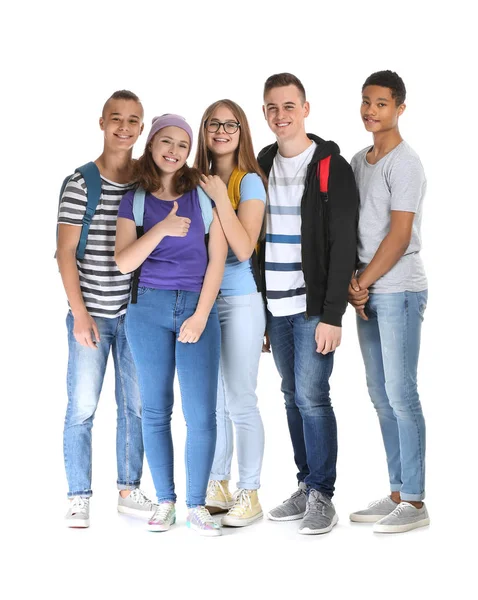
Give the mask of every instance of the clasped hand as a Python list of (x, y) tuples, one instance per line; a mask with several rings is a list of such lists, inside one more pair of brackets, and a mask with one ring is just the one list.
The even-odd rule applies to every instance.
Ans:
[(348, 300), (350, 304), (354, 307), (358, 316), (364, 320), (369, 320), (365, 312), (365, 306), (369, 298), (369, 292), (367, 288), (362, 289), (360, 286), (360, 282), (354, 276), (349, 284), (348, 293)]

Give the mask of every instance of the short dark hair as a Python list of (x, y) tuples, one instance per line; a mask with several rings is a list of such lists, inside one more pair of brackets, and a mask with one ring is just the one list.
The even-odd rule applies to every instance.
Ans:
[(397, 73), (390, 70), (386, 70), (382, 71), (379, 71), (372, 74), (367, 78), (362, 87), (362, 93), (366, 87), (373, 84), (382, 87), (390, 88), (392, 98), (395, 99), (396, 106), (399, 106), (405, 102), (406, 96), (406, 90), (405, 85), (401, 77)]
[(301, 81), (294, 75), (290, 73), (278, 73), (270, 76), (266, 81), (264, 85), (264, 96), (269, 91), (274, 88), (287, 86), (292, 85), (296, 86), (302, 98), (302, 102), (306, 102), (306, 94), (305, 89)]
[(111, 100), (132, 100), (141, 104), (141, 102), (138, 96), (132, 92), (128, 90), (122, 89), (124, 90), (118, 90), (113, 93), (106, 101), (103, 107), (103, 111), (102, 112), (103, 116), (108, 103)]

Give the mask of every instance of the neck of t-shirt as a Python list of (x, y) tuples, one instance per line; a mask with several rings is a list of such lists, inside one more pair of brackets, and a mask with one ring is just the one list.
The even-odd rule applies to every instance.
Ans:
[(293, 158), (302, 154), (312, 145), (313, 141), (304, 132), (304, 136), (301, 136), (291, 140), (278, 141), (278, 152), (282, 158)]

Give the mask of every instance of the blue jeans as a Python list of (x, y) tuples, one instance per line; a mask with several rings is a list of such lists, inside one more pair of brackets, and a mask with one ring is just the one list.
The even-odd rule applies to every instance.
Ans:
[(115, 392), (117, 407), (117, 429), (116, 446), (118, 479), (117, 484), (119, 490), (133, 489), (139, 485), (142, 473), (143, 457), (143, 444), (141, 426), (141, 405), (134, 364), (126, 338), (124, 328), (124, 315), (116, 318), (94, 317), (101, 338), (96, 350), (83, 346), (76, 341), (73, 334), (74, 316), (69, 311), (66, 321), (68, 333), (69, 354), (67, 378), (68, 402), (64, 428), (64, 458), (69, 490), (68, 497), (78, 495), (89, 498), (92, 494), (91, 486), (92, 468), (92, 426), (102, 387), (110, 349), (113, 355), (115, 370)]
[(139, 287), (137, 304), (129, 305), (126, 318), (126, 330), (137, 370), (143, 410), (143, 435), (146, 454), (156, 491), (158, 502), (169, 500), (176, 501), (173, 473), (173, 445), (171, 433), (171, 417), (174, 403), (173, 386), (175, 370), (177, 371), (187, 429), (185, 460), (186, 464), (186, 500), (188, 507), (204, 505), (207, 486), (213, 459), (216, 440), (216, 402), (220, 347), (220, 329), (216, 305), (212, 308), (205, 329), (197, 343), (183, 343), (177, 341), (181, 324), (195, 312), (199, 297), (197, 292), (163, 290)]
[(320, 319), (316, 317), (306, 317), (305, 313), (289, 316), (275, 317), (267, 310), (267, 329), (276, 366), (282, 379), (281, 389), (284, 395), (289, 430), (294, 452), (294, 459), (298, 469), (297, 477), (299, 482), (305, 482), (308, 488), (316, 489), (331, 497), (333, 496), (336, 473), (337, 447), (337, 430), (336, 421), (329, 394), (329, 380), (333, 367), (334, 353), (323, 355), (316, 352), (315, 331)]
[(401, 499), (407, 501), (421, 501), (425, 495), (425, 423), (417, 389), (417, 367), (419, 355), (421, 326), (427, 301), (427, 291), (378, 294), (371, 294), (365, 310), (369, 320), (365, 321), (357, 317), (358, 336), (365, 366), (368, 390), (378, 416), (387, 458), (391, 490), (400, 492)]
[(258, 489), (260, 485), (260, 477), (264, 448), (264, 430), (257, 402), (256, 389), (259, 364), (265, 328), (265, 312), (261, 293), (256, 293), (238, 296), (221, 296), (216, 300), (221, 328), (221, 354), (217, 401), (217, 439), (214, 460), (210, 477), (214, 480), (230, 480), (231, 465), (233, 450), (233, 423), (235, 428), (239, 476), (238, 489)]

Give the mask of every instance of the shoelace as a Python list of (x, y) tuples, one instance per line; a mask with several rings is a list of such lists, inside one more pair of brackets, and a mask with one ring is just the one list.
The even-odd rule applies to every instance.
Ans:
[(151, 499), (150, 501), (141, 490), (140, 488), (135, 488), (135, 489), (131, 491), (130, 495), (133, 501), (134, 501), (140, 505), (152, 505)]
[(320, 513), (324, 516), (326, 515), (325, 511), (328, 506), (326, 501), (323, 498), (310, 494), (308, 499), (307, 506), (307, 510), (306, 508), (307, 513)]
[(202, 525), (210, 524), (214, 526), (215, 527), (217, 527), (217, 525), (207, 509), (203, 506), (198, 506), (193, 509), (198, 519)]
[(303, 489), (300, 488), (295, 492), (287, 499), (282, 502), (285, 503), (291, 500), (293, 500), (306, 493)]
[(414, 506), (406, 502), (401, 502), (392, 512), (389, 516), (398, 516), (408, 508), (408, 507), (412, 506)]
[(158, 506), (151, 520), (154, 521), (160, 521), (165, 522), (168, 517), (169, 513), (174, 505), (170, 502), (161, 502)]
[(233, 516), (239, 516), (243, 514), (246, 510), (252, 508), (251, 500), (250, 495), (248, 490), (244, 489), (239, 489), (234, 495), (234, 505), (229, 511), (228, 515)]
[(216, 480), (210, 480), (208, 484), (207, 492), (207, 496), (215, 496), (218, 490), (219, 489), (224, 497), (226, 496), (224, 489), (220, 481)]
[(86, 512), (87, 508), (88, 508), (89, 500), (88, 498), (78, 497), (76, 497), (72, 500), (71, 505), (71, 513), (74, 514), (81, 512)]
[(386, 502), (389, 502), (387, 501), (391, 499), (388, 496), (369, 503), (368, 508), (372, 508), (380, 505)]

